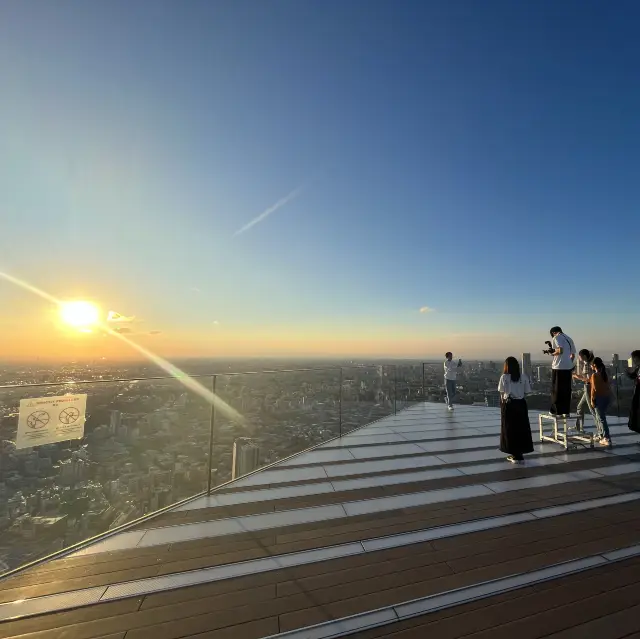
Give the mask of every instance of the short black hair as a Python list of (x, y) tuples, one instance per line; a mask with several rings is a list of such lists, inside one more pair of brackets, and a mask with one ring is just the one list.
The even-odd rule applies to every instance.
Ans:
[(593, 361), (594, 357), (594, 356), (593, 352), (592, 352), (587, 349), (581, 349), (578, 354), (578, 355), (582, 357), (588, 362), (589, 362)]
[(561, 328), (559, 326), (555, 326), (550, 329), (550, 334), (553, 338), (554, 334), (555, 333), (561, 333), (563, 332)]
[(448, 352), (446, 353), (445, 354), (445, 358), (448, 358), (450, 355), (452, 358), (452, 352)]

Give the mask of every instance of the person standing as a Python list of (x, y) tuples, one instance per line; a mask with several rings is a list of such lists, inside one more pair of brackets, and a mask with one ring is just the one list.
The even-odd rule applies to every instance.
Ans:
[(577, 372), (573, 374), (573, 378), (583, 382), (584, 386), (583, 394), (578, 404), (577, 408), (576, 429), (580, 432), (584, 432), (584, 422), (586, 409), (587, 407), (597, 425), (597, 414), (591, 402), (590, 386), (589, 380), (592, 373), (591, 364), (594, 359), (594, 354), (587, 349), (583, 349), (578, 352)]
[(552, 370), (552, 392), (550, 413), (554, 415), (568, 415), (570, 411), (572, 383), (572, 373), (576, 352), (575, 345), (572, 339), (564, 333), (558, 325), (550, 329), (550, 334), (553, 340), (551, 355), (553, 355)]
[(593, 372), (590, 378), (590, 386), (591, 402), (595, 409), (597, 416), (598, 437), (597, 438), (601, 446), (611, 446), (611, 441), (606, 414), (612, 395), (606, 368), (601, 358), (595, 357), (591, 365)]
[(640, 350), (636, 350), (631, 353), (631, 367), (627, 372), (627, 376), (634, 381), (634, 390), (628, 424), (629, 429), (640, 434)]
[(453, 355), (450, 351), (445, 354), (444, 369), (444, 375), (447, 407), (449, 411), (454, 411), (453, 403), (456, 393), (457, 376), (458, 370), (462, 365), (462, 360), (458, 359), (457, 363), (453, 361)]
[(501, 400), (501, 421), (500, 450), (508, 454), (507, 461), (520, 465), (524, 463), (524, 454), (533, 452), (533, 443), (526, 399), (526, 394), (531, 392), (531, 385), (528, 376), (520, 371), (519, 363), (515, 357), (508, 357), (505, 361), (502, 375), (499, 381), (498, 388)]

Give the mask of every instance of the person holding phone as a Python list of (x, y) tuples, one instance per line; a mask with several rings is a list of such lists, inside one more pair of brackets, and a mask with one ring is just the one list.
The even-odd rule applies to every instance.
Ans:
[(456, 395), (457, 376), (458, 370), (462, 365), (462, 360), (460, 359), (456, 362), (454, 362), (452, 353), (448, 351), (445, 355), (444, 368), (444, 374), (446, 398), (447, 407), (449, 411), (454, 411), (453, 402)]

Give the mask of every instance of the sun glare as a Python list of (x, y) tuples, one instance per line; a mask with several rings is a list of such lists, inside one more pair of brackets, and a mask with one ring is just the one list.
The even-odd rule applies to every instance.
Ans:
[(60, 304), (60, 317), (64, 323), (72, 327), (80, 329), (86, 329), (99, 323), (100, 319), (100, 310), (96, 305), (90, 302), (82, 301), (73, 301)]

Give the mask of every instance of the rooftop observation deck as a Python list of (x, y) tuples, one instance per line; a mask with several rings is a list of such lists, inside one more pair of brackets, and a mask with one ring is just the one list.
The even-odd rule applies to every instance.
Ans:
[(498, 450), (499, 415), (497, 409), (460, 406), (450, 415), (441, 403), (415, 406), (249, 476), (65, 556), (38, 565), (0, 582), (0, 636), (28, 639), (258, 639), (273, 637), (308, 639), (348, 636), (359, 638), (533, 638), (640, 637), (640, 453), (637, 437), (612, 418), (613, 449), (565, 451), (556, 444), (538, 444), (524, 467), (511, 467)]

